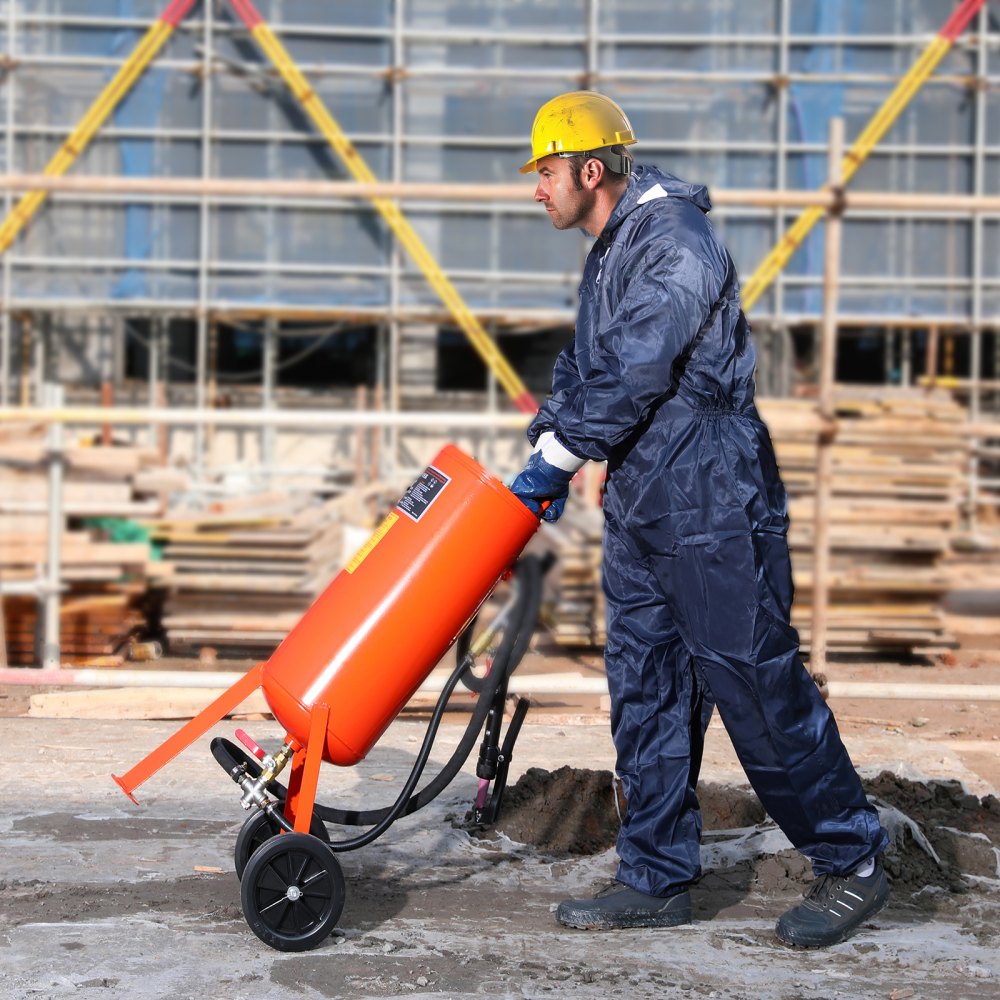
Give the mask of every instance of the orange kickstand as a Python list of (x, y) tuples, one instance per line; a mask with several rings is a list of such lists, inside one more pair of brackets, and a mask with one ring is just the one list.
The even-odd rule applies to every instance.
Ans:
[(242, 678), (158, 747), (122, 776), (112, 775), (115, 781), (132, 801), (138, 803), (132, 792), (239, 705), (251, 694), (261, 686), (263, 662), (254, 667)]

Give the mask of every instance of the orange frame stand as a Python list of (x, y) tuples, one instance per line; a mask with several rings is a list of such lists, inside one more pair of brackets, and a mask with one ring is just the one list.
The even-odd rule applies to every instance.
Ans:
[(142, 784), (237, 707), (261, 686), (264, 663), (260, 663), (170, 737), (122, 776), (112, 775), (113, 779), (132, 801), (138, 803), (132, 791)]
[(330, 707), (323, 702), (314, 706), (311, 713), (309, 738), (306, 747), (296, 744), (284, 813), (285, 817), (294, 823), (294, 831), (300, 833), (310, 833), (311, 825), (330, 712)]

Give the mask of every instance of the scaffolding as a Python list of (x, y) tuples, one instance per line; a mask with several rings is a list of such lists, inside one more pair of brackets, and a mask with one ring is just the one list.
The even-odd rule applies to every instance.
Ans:
[[(955, 0), (796, 3), (791, 0), (541, 0), (520, 4), (450, 0), (377, 0), (331, 5), (314, 0), (269, 0), (259, 11), (379, 178), (396, 183), (501, 184), (516, 180), (534, 110), (555, 91), (597, 87), (625, 105), (641, 138), (640, 158), (719, 189), (814, 190), (826, 176), (827, 120), (841, 114), (850, 142), (957, 9)], [(399, 251), (386, 224), (356, 198), (208, 194), (59, 191), (1, 260), (0, 403), (35, 402), (46, 380), (67, 381), (71, 397), (86, 403), (103, 384), (120, 398), (124, 381), (144, 365), (150, 383), (175, 370), (171, 399), (205, 408), (219, 393), (218, 330), (232, 327), (257, 340), (260, 358), (257, 400), (268, 407), (282, 390), (277, 346), (282, 337), (372, 328), (370, 389), (390, 410), (437, 405), (441, 354), (453, 324), (418, 269)], [(229, 4), (202, 0), (166, 39), (156, 58), (92, 140), (73, 169), (76, 176), (315, 179), (347, 176)], [(913, 385), (928, 373), (959, 380), (974, 420), (999, 406), (1000, 212), (868, 206), (844, 220), (838, 331), (880, 380)], [(8, 0), (0, 5), (0, 37), (4, 58), (2, 160), (6, 174), (39, 172), (159, 15), (160, 0), (93, 0), (84, 8), (70, 0)], [(572, 327), (584, 240), (574, 253), (529, 201), (427, 196), (406, 203), (410, 222), (481, 323), (493, 333), (527, 340)], [(857, 174), (851, 191), (947, 192), (983, 198), (1000, 194), (1000, 146), (989, 141), (997, 116), (995, 59), (1000, 33), (983, 8)], [(781, 395), (808, 379), (822, 317), (823, 226), (818, 226), (753, 309), (763, 390)], [(748, 275), (796, 218), (794, 206), (721, 204), (713, 215), (743, 274)], [(552, 350), (542, 348), (530, 388), (542, 392)], [(503, 405), (487, 372), (485, 405)], [(192, 444), (196, 465), (206, 451), (200, 428)], [(942, 358), (928, 356), (932, 329)]]
[[(574, 255), (517, 179), (534, 110), (554, 93), (582, 87), (599, 88), (625, 106), (640, 137), (639, 158), (710, 186), (717, 206), (713, 216), (744, 278), (760, 350), (759, 383), (771, 396), (819, 384), (819, 414), (831, 424), (832, 382), (852, 380), (945, 387), (969, 402), (968, 514), (1000, 497), (1000, 146), (990, 142), (999, 110), (995, 98), (998, 30), (982, 0), (0, 0), (5, 224), (0, 231), (0, 420), (50, 422), (47, 577), (12, 583), (46, 598), (43, 664), (58, 665), (62, 423), (97, 427), (103, 442), (124, 433), (185, 457), (202, 491), (235, 472), (289, 488), (298, 476), (308, 490), (420, 468), (425, 447), (441, 428), (499, 470), (523, 457), (524, 412), (544, 390), (555, 351), (571, 332), (585, 239)], [(286, 378), (288, 368), (336, 341), (337, 391), (320, 383), (302, 391)], [(483, 379), (448, 382), (448, 352), (463, 347), (462, 333), (482, 359), (467, 351), (449, 370), (476, 368)], [(256, 367), (228, 370), (225, 338), (250, 344)], [(824, 661), (827, 596), (816, 590), (815, 656)], [(827, 122), (845, 119), (847, 158), (830, 156)], [(817, 566), (830, 554), (817, 490)], [(289, 448), (290, 437), (326, 438), (326, 453)], [(832, 455), (821, 433), (819, 479), (829, 489)], [(329, 463), (330, 439), (348, 462)]]

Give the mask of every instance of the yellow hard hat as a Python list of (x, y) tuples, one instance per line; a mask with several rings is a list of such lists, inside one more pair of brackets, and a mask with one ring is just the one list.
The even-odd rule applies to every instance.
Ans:
[[(637, 142), (628, 118), (620, 107), (608, 97), (592, 91), (574, 91), (557, 96), (543, 105), (536, 114), (531, 133), (532, 157), (519, 171), (523, 173), (534, 171), (538, 160), (553, 154), (589, 153), (615, 145), (629, 145)], [(627, 169), (617, 171), (628, 173)]]

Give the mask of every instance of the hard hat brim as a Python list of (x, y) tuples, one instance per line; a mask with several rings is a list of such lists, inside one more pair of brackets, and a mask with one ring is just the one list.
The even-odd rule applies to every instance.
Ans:
[(519, 172), (525, 174), (536, 171), (539, 161), (552, 157), (564, 155), (567, 156), (575, 154), (565, 153), (565, 154), (555, 151), (543, 152), (534, 157), (519, 168)]

